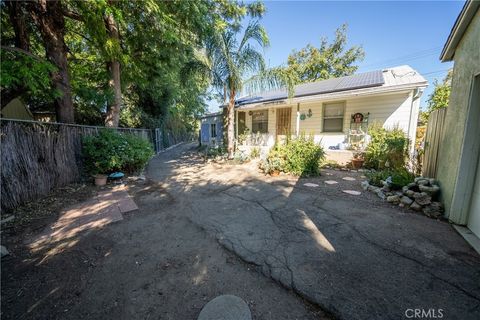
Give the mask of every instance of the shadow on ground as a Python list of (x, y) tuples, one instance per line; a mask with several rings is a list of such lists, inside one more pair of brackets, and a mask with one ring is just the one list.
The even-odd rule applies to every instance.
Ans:
[[(266, 275), (298, 293), (339, 319), (405, 319), (407, 309), (421, 309), (437, 315), (441, 313), (448, 319), (478, 319), (480, 315), (480, 258), (447, 223), (427, 218), (386, 204), (369, 195), (357, 196), (345, 194), (342, 190), (360, 190), (359, 173), (329, 171), (320, 178), (300, 179), (287, 176), (271, 177), (259, 173), (255, 164), (238, 166), (205, 164), (189, 150), (184, 149), (178, 158), (166, 160), (158, 158), (151, 163), (149, 173), (152, 179), (159, 182), (179, 201), (191, 220), (214, 236), (224, 246), (247, 262), (256, 265)], [(323, 181), (333, 179), (339, 181), (336, 185), (326, 186)], [(303, 186), (307, 182), (319, 184), (316, 188)], [(355, 181), (342, 180), (345, 175), (355, 177)]]
[[(325, 319), (330, 318), (315, 305), (311, 304), (292, 292), (283, 289), (270, 279), (262, 276), (258, 266), (245, 262), (224, 248), (201, 226), (191, 222), (190, 213), (189, 193), (180, 191), (187, 185), (186, 176), (182, 171), (182, 166), (187, 166), (188, 170), (199, 171), (204, 165), (189, 157), (183, 159), (181, 165), (174, 160), (190, 147), (186, 146), (158, 157), (152, 163), (169, 163), (158, 175), (160, 183), (152, 181), (130, 186), (129, 193), (134, 196), (139, 210), (124, 215), (122, 221), (94, 227), (88, 232), (70, 233), (43, 242), (33, 250), (29, 244), (43, 234), (45, 230), (37, 230), (32, 233), (2, 234), (2, 241), (9, 249), (12, 254), (2, 260), (1, 319), (195, 319), (203, 306), (210, 300), (221, 294), (232, 294), (242, 297), (248, 304), (255, 319)], [(162, 183), (171, 178), (180, 180), (167, 188)]]

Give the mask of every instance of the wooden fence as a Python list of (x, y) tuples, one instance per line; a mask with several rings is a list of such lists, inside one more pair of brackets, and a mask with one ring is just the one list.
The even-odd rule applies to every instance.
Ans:
[(430, 114), (425, 135), (424, 150), (422, 172), (422, 176), (437, 178), (437, 166), (438, 156), (440, 144), (443, 138), (444, 125), (447, 108), (443, 108), (434, 111)]
[[(29, 121), (1, 119), (0, 137), (1, 141), (1, 211), (14, 208), (22, 203), (36, 199), (49, 193), (52, 189), (64, 186), (75, 181), (79, 181), (83, 174), (82, 155), (82, 137), (95, 134), (103, 127)], [(125, 128), (117, 128), (118, 131), (125, 132), (139, 136), (151, 142), (155, 147), (157, 153), (187, 137), (183, 136), (176, 136), (161, 130)]]

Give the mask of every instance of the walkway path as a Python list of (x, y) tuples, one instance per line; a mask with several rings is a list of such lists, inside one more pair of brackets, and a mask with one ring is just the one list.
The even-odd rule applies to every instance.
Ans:
[[(184, 146), (174, 157), (161, 157), (153, 160), (149, 168), (149, 176), (169, 189), (172, 197), (179, 201), (190, 219), (216, 237), (220, 243), (246, 261), (259, 266), (263, 273), (322, 307), (340, 319), (403, 319), (408, 309), (422, 309), (443, 315), (448, 319), (480, 319), (480, 258), (447, 223), (430, 219), (407, 211), (402, 211), (367, 194), (361, 196), (344, 194), (342, 190), (360, 190), (360, 174), (352, 174), (333, 170), (319, 178), (298, 180), (290, 176), (268, 177), (258, 172), (255, 165), (231, 166), (205, 165)], [(323, 180), (336, 180), (339, 184), (325, 185)], [(320, 186), (314, 188), (303, 185), (314, 182)], [(344, 180), (345, 175), (357, 178)]]

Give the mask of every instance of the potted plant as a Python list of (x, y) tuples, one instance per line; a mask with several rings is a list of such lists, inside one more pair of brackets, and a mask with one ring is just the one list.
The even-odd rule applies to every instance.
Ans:
[(361, 152), (357, 152), (356, 154), (355, 152), (353, 159), (351, 160), (352, 166), (355, 169), (359, 169), (362, 167), (365, 160), (364, 158), (364, 154)]
[(98, 173), (94, 175), (95, 183), (96, 186), (102, 186), (106, 185), (108, 176), (105, 174), (98, 174)]

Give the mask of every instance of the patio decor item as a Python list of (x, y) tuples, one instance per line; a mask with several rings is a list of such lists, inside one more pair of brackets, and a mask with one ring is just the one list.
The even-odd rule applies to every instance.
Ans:
[(104, 186), (106, 185), (108, 176), (103, 174), (97, 174), (94, 176), (95, 180), (95, 185), (98, 186)]

